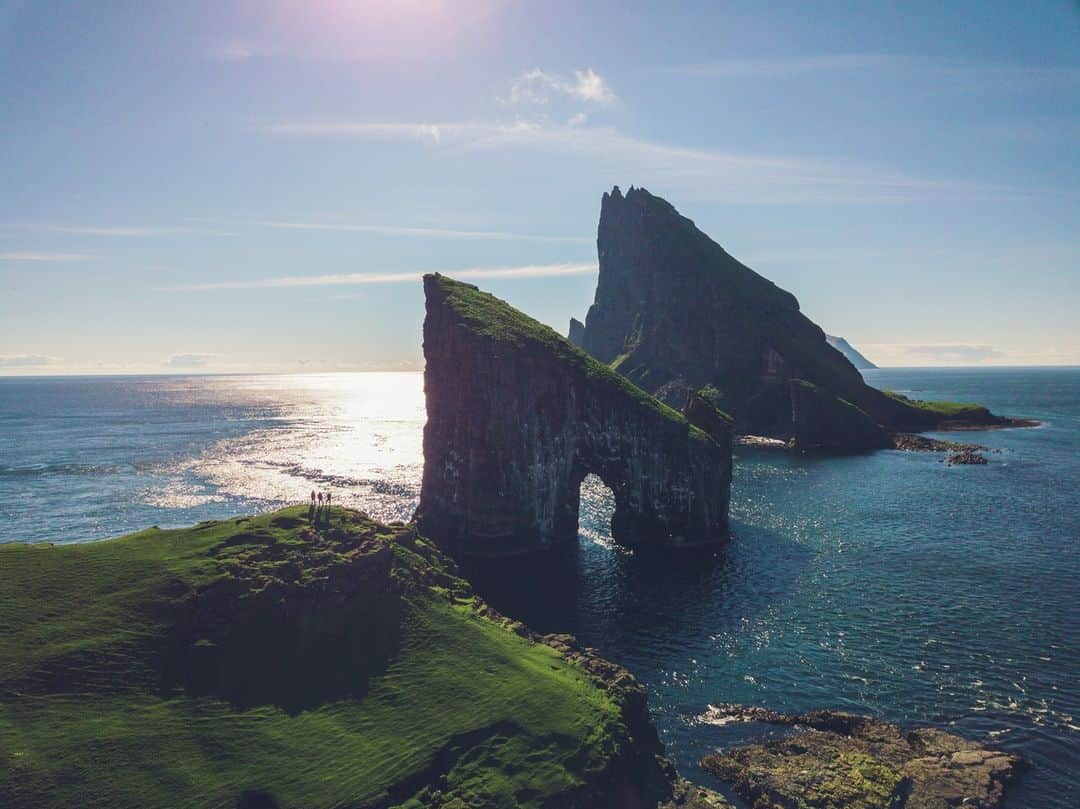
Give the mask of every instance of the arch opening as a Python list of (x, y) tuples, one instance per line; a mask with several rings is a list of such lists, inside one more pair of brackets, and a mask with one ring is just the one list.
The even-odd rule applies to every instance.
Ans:
[(615, 494), (612, 488), (606, 484), (600, 476), (594, 473), (589, 473), (584, 476), (579, 485), (578, 536), (593, 541), (608, 545), (612, 540), (612, 525), (615, 509)]

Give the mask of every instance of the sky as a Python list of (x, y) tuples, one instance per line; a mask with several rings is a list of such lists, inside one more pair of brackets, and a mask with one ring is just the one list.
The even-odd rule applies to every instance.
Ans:
[(732, 254), (796, 295), (808, 316), (883, 366), (1080, 364), (1080, 5), (1076, 2), (781, 2), (625, 3), (504, 0), (217, 0), (213, 2), (0, 2), (0, 374), (270, 372), (421, 369), (422, 272), (438, 271), (474, 282), (564, 333), (570, 316), (583, 318), (596, 288), (596, 224), (602, 193), (614, 186), (643, 186), (668, 200)]

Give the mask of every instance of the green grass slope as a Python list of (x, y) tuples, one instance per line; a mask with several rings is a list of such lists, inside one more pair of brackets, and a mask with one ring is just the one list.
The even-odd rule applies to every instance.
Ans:
[(507, 621), (490, 619), (436, 548), (404, 526), (383, 527), (354, 512), (334, 508), (329, 526), (313, 526), (305, 507), (174, 531), (153, 529), (110, 541), (63, 546), (0, 545), (0, 807), (74, 806), (525, 807), (588, 805), (574, 798), (630, 744), (617, 699), (586, 671), (552, 648), (520, 636)]

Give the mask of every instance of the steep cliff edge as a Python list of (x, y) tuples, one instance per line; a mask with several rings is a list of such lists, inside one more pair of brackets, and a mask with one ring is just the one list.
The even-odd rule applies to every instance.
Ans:
[(114, 540), (66, 546), (0, 545), (0, 805), (12, 809), (78, 806), (143, 807), (235, 806), (240, 808), (483, 809), (496, 806), (639, 809), (722, 806), (680, 779), (666, 758), (648, 713), (644, 691), (628, 672), (561, 637), (541, 637), (489, 610), (456, 573), (455, 564), (410, 525), (381, 525), (344, 508), (316, 520), (306, 506), (168, 531), (152, 529)]
[[(822, 449), (857, 449), (888, 445), (887, 432), (924, 430), (961, 423), (973, 426), (1007, 426), (1013, 423), (977, 406), (915, 402), (871, 388), (846, 357), (829, 343), (824, 332), (801, 312), (796, 298), (733, 258), (665, 200), (634, 187), (624, 196), (617, 188), (603, 197), (598, 234), (599, 275), (594, 304), (589, 309), (581, 342), (584, 349), (671, 405), (681, 406), (689, 391), (710, 386), (718, 392), (718, 406), (734, 416), (736, 432), (790, 439)], [(813, 386), (816, 394), (808, 399), (805, 386), (791, 386), (798, 379)]]
[(425, 276), (426, 316), (424, 324), (425, 386), (428, 419), (424, 433), (425, 465), (417, 520), (423, 534), (435, 537), (455, 555), (497, 556), (572, 547), (577, 537), (581, 482), (588, 473), (595, 473), (613, 490), (615, 505), (611, 534), (617, 542), (634, 547), (713, 543), (726, 538), (731, 472), (730, 436), (725, 432), (709, 434), (541, 324), (473, 286), (438, 275)]

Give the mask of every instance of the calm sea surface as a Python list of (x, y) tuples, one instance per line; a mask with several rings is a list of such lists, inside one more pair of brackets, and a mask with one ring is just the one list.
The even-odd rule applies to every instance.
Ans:
[[(1041, 428), (967, 434), (993, 449), (984, 467), (945, 467), (937, 455), (885, 451), (843, 458), (803, 459), (759, 449), (738, 452), (732, 509), (735, 538), (724, 550), (656, 563), (613, 549), (607, 533), (611, 497), (595, 478), (585, 482), (579, 552), (514, 576), (511, 586), (485, 585), (492, 602), (543, 630), (569, 631), (627, 666), (647, 685), (660, 732), (684, 773), (708, 782), (695, 765), (703, 752), (738, 741), (741, 728), (707, 723), (709, 702), (754, 703), (784, 710), (836, 707), (907, 723), (934, 724), (1021, 753), (1034, 764), (1009, 795), (1013, 809), (1080, 805), (1080, 369), (899, 370), (868, 371), (868, 382), (919, 397), (978, 401), (1001, 413), (1041, 419)], [(422, 462), (423, 394), (419, 374), (340, 374), (289, 376), (0, 379), (0, 541), (86, 542), (151, 525), (176, 526), (305, 500), (312, 488), (333, 489), (335, 499), (384, 519), (408, 519), (417, 503)]]

